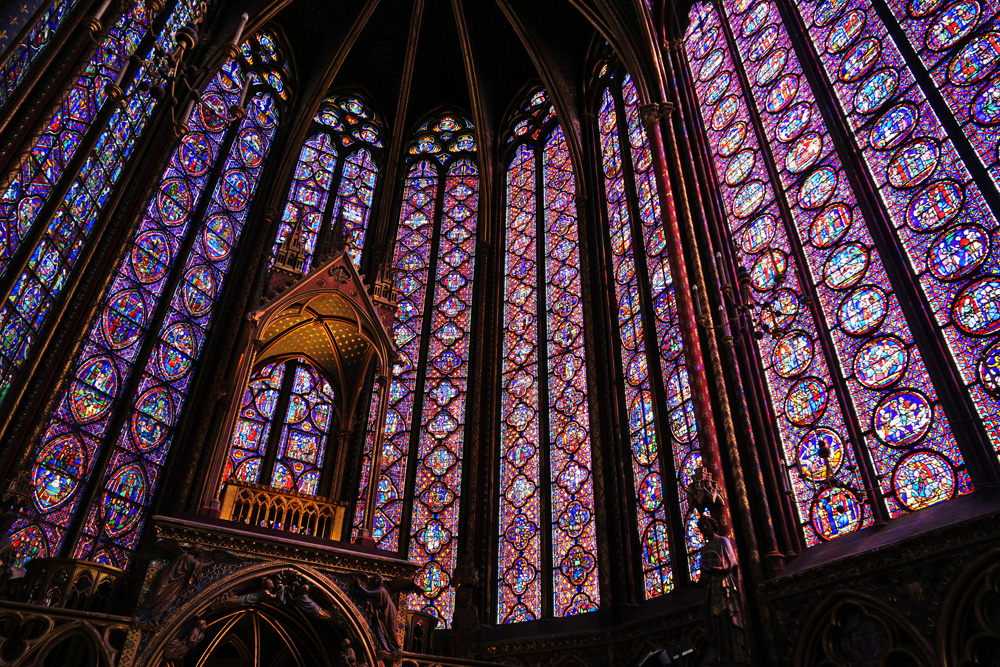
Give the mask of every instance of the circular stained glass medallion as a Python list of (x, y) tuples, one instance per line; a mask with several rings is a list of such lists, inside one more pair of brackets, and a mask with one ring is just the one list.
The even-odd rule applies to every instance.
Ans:
[(680, 480), (682, 485), (685, 489), (689, 487), (691, 483), (695, 478), (696, 472), (702, 465), (702, 459), (699, 451), (696, 449), (686, 456), (680, 468)]
[(704, 82), (709, 81), (718, 71), (722, 64), (724, 57), (722, 50), (715, 50), (707, 57), (703, 64), (699, 75), (699, 79)]
[(904, 373), (908, 364), (908, 353), (901, 341), (893, 336), (881, 336), (866, 342), (858, 349), (854, 361), (854, 368), (855, 376), (860, 383), (866, 387), (873, 389), (882, 389), (896, 382)]
[(213, 305), (217, 285), (214, 275), (206, 265), (196, 265), (188, 270), (184, 275), (181, 288), (183, 303), (192, 316), (197, 317), (207, 314)]
[(776, 336), (776, 330), (781, 329), (790, 324), (798, 314), (799, 300), (795, 292), (789, 289), (780, 289), (773, 293), (770, 308), (763, 311), (762, 320)]
[(955, 57), (948, 68), (949, 77), (954, 84), (962, 86), (982, 80), (987, 76), (1000, 59), (1000, 32), (991, 32), (977, 38), (964, 47)]
[(136, 447), (143, 452), (147, 452), (163, 444), (168, 438), (170, 429), (173, 425), (174, 410), (170, 395), (167, 389), (163, 387), (153, 387), (142, 394), (136, 402), (129, 420), (129, 432)]
[(725, 180), (728, 185), (733, 186), (740, 184), (744, 181), (754, 166), (755, 160), (755, 153), (750, 150), (744, 150), (734, 157), (727, 168), (725, 174)]
[(810, 516), (813, 527), (819, 536), (824, 539), (829, 540), (855, 531), (860, 527), (862, 518), (862, 507), (853, 493), (849, 489), (835, 487), (826, 489), (820, 493), (814, 501), (811, 509)]
[(773, 47), (778, 37), (778, 27), (772, 24), (768, 26), (758, 33), (752, 42), (748, 54), (749, 58), (753, 61), (756, 61), (768, 54)]
[(887, 167), (888, 180), (895, 188), (906, 188), (918, 185), (927, 179), (938, 165), (938, 147), (936, 143), (930, 140), (922, 139), (904, 146), (890, 162)]
[(808, 368), (811, 363), (813, 354), (812, 340), (805, 332), (795, 331), (785, 335), (778, 340), (773, 349), (772, 356), (772, 361), (779, 375), (783, 377), (791, 377), (799, 374)]
[(139, 290), (123, 290), (112, 295), (101, 315), (102, 335), (111, 349), (120, 350), (133, 344), (141, 336), (142, 328), (146, 323), (146, 309)]
[(36, 216), (41, 208), (44, 204), (44, 199), (36, 196), (28, 196), (22, 198), (17, 207), (17, 232), (23, 237), (34, 221)]
[(799, 202), (802, 207), (808, 209), (815, 209), (824, 205), (833, 194), (837, 184), (837, 174), (831, 167), (822, 167), (813, 172), (802, 184), (799, 194)]
[(738, 107), (738, 103), (735, 96), (728, 96), (720, 102), (712, 116), (711, 125), (713, 129), (719, 131), (726, 127), (734, 118)]
[(140, 282), (148, 284), (155, 282), (164, 277), (171, 259), (172, 253), (169, 242), (164, 233), (156, 230), (151, 230), (142, 233), (136, 239), (129, 256), (135, 278)]
[(858, 289), (851, 293), (841, 304), (838, 315), (841, 326), (846, 333), (853, 335), (863, 335), (878, 327), (885, 317), (888, 306), (885, 293), (877, 287), (867, 286)]
[(794, 174), (802, 173), (816, 162), (819, 157), (823, 147), (823, 140), (817, 133), (809, 133), (799, 138), (792, 146), (786, 157), (786, 169), (790, 172)]
[(190, 369), (193, 363), (192, 357), (197, 353), (198, 340), (194, 331), (190, 325), (182, 322), (178, 322), (171, 325), (164, 331), (161, 343), (158, 347), (158, 356), (160, 368), (164, 378), (169, 381), (175, 380), (186, 374)]
[(703, 34), (700, 40), (697, 41), (692, 50), (692, 54), (694, 58), (699, 59), (704, 58), (705, 56), (714, 45), (718, 37), (718, 30), (715, 28), (711, 28)]
[(660, 476), (655, 473), (651, 473), (642, 482), (638, 491), (638, 498), (640, 506), (647, 512), (652, 513), (659, 507), (662, 501), (661, 491), (662, 487)]
[(938, 51), (952, 47), (964, 37), (975, 27), (981, 11), (979, 3), (975, 0), (962, 0), (951, 5), (932, 21), (926, 32), (925, 43), (928, 49)]
[(206, 130), (210, 132), (217, 132), (223, 129), (227, 125), (226, 121), (227, 111), (229, 106), (221, 95), (215, 92), (211, 92), (204, 94), (201, 98), (201, 103), (197, 107), (197, 117), (200, 125)]
[(132, 463), (120, 468), (112, 474), (107, 483), (107, 495), (99, 508), (104, 520), (104, 530), (110, 538), (117, 538), (134, 526), (142, 516), (147, 493), (147, 483), (138, 463)]
[(811, 117), (811, 106), (807, 103), (800, 103), (787, 110), (778, 121), (777, 132), (777, 137), (780, 141), (788, 143), (798, 137), (809, 124)]
[(789, 421), (798, 426), (806, 426), (814, 423), (820, 419), (824, 413), (828, 399), (828, 392), (825, 386), (815, 378), (807, 378), (798, 381), (791, 387), (785, 400), (785, 414)]
[(716, 146), (717, 153), (723, 157), (727, 157), (733, 154), (742, 145), (747, 133), (747, 126), (745, 122), (741, 121), (737, 121), (730, 126), (720, 138)]
[(757, 71), (756, 78), (758, 85), (762, 86), (766, 86), (773, 82), (783, 70), (787, 61), (788, 53), (786, 49), (777, 49), (768, 56), (761, 64)]
[(927, 399), (921, 393), (908, 389), (893, 393), (884, 399), (876, 409), (873, 420), (875, 433), (880, 440), (890, 446), (903, 447), (914, 443), (922, 438), (930, 428), (933, 418), (933, 411)]
[(985, 388), (994, 395), (1000, 395), (1000, 343), (996, 343), (984, 352), (980, 359), (978, 367), (978, 372), (980, 380)]
[(821, 26), (826, 25), (833, 21), (843, 8), (847, 0), (822, 0), (816, 7), (814, 18), (817, 24)]
[(748, 218), (759, 209), (763, 202), (765, 193), (765, 188), (761, 182), (756, 180), (748, 183), (742, 187), (735, 197), (733, 203), (733, 215), (739, 218)]
[(827, 50), (831, 53), (838, 53), (842, 51), (852, 44), (861, 32), (864, 26), (865, 20), (865, 15), (863, 11), (856, 9), (843, 15), (836, 23), (833, 27), (827, 39), (826, 46)]
[(186, 174), (196, 177), (200, 177), (206, 173), (211, 165), (213, 157), (211, 144), (202, 132), (191, 132), (184, 136), (178, 148), (177, 157), (182, 169)]
[(824, 266), (824, 282), (833, 289), (845, 289), (854, 285), (862, 278), (866, 271), (869, 257), (867, 249), (863, 246), (853, 243), (842, 246), (830, 254)]
[(852, 215), (850, 210), (846, 205), (838, 203), (829, 206), (819, 213), (812, 222), (810, 230), (810, 239), (813, 245), (819, 248), (826, 248), (831, 247), (840, 241), (849, 229), (852, 223)]
[(920, 18), (926, 16), (935, 11), (943, 4), (945, 0), (910, 0), (908, 8), (908, 13), (915, 18)]
[(954, 493), (956, 484), (955, 474), (950, 464), (939, 454), (929, 451), (917, 451), (902, 459), (893, 474), (893, 486), (896, 497), (905, 506), (911, 510), (919, 510), (934, 504), (950, 499)]
[(744, 228), (740, 238), (741, 249), (748, 254), (753, 254), (758, 252), (768, 245), (773, 237), (776, 229), (775, 217), (769, 215), (762, 215), (754, 220)]
[(917, 122), (918, 112), (915, 106), (903, 103), (895, 106), (886, 111), (874, 124), (870, 133), (870, 142), (873, 148), (884, 150), (894, 147), (903, 141), (912, 132)]
[(155, 206), (164, 224), (171, 226), (175, 226), (183, 221), (191, 209), (193, 201), (193, 196), (190, 188), (184, 180), (179, 178), (169, 178), (162, 182), (155, 198)]
[(258, 167), (262, 163), (266, 148), (266, 142), (262, 134), (258, 130), (251, 128), (246, 128), (241, 131), (237, 140), (237, 154), (245, 166), (252, 169)]
[(242, 211), (248, 204), (250, 189), (250, 183), (245, 173), (241, 170), (231, 169), (222, 176), (221, 197), (223, 202), (228, 209), (233, 212)]
[(872, 74), (859, 86), (854, 99), (854, 106), (856, 111), (861, 114), (867, 114), (876, 110), (888, 101), (895, 91), (898, 83), (898, 76), (894, 70), (884, 69)]
[(777, 113), (787, 107), (795, 97), (798, 91), (799, 81), (798, 77), (792, 74), (788, 74), (781, 78), (772, 88), (767, 97), (765, 106), (768, 111), (772, 113)]
[(717, 75), (707, 89), (705, 95), (705, 103), (710, 105), (714, 104), (720, 99), (722, 95), (728, 88), (731, 82), (731, 74), (727, 71), (723, 71)]
[(39, 510), (45, 512), (56, 508), (68, 499), (78, 487), (80, 478), (86, 471), (86, 450), (79, 436), (72, 434), (65, 434), (56, 437), (43, 445), (36, 456), (36, 460), (31, 470), (31, 477), (34, 500)]
[(857, 44), (847, 51), (841, 64), (839, 72), (840, 79), (845, 82), (857, 81), (864, 76), (875, 63), (879, 57), (881, 48), (877, 39), (867, 39)]
[(76, 379), (69, 392), (68, 401), (71, 414), (78, 423), (82, 424), (91, 422), (103, 416), (110, 409), (118, 387), (118, 376), (114, 365), (110, 357), (98, 356), (86, 360), (76, 374)]
[(783, 282), (788, 267), (787, 256), (779, 250), (771, 250), (761, 254), (756, 260), (750, 270), (751, 283), (758, 292), (767, 292)]
[(907, 209), (906, 218), (910, 227), (919, 232), (932, 231), (941, 227), (951, 221), (961, 209), (963, 198), (961, 188), (957, 183), (950, 181), (937, 181), (927, 186), (911, 199)]
[(757, 4), (751, 12), (747, 16), (743, 24), (742, 31), (742, 35), (745, 39), (750, 37), (761, 28), (768, 17), (770, 12), (770, 3), (766, 0)]
[(974, 99), (972, 108), (973, 112), (973, 119), (980, 124), (987, 125), (994, 125), (1000, 122), (1000, 77), (996, 77), (980, 91)]
[(980, 336), (990, 335), (1000, 330), (1000, 276), (991, 275), (969, 285), (958, 294), (952, 306), (954, 320), (961, 330), (971, 335)]
[(989, 254), (990, 248), (990, 239), (984, 230), (977, 226), (964, 226), (950, 229), (939, 236), (928, 250), (928, 267), (933, 274), (943, 280), (952, 280), (966, 276), (980, 266)]
[(797, 452), (797, 465), (802, 475), (812, 481), (822, 481), (833, 477), (839, 469), (844, 459), (844, 446), (840, 436), (828, 429), (821, 428), (813, 430), (800, 441)]
[(215, 261), (220, 261), (228, 256), (236, 239), (236, 234), (231, 217), (227, 214), (220, 213), (211, 216), (207, 219), (200, 238), (202, 245), (202, 249), (208, 259)]

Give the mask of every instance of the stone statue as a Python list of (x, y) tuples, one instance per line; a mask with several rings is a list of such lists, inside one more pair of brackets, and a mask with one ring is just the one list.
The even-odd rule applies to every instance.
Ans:
[(199, 619), (195, 623), (192, 629), (186, 634), (173, 639), (166, 644), (163, 652), (163, 656), (168, 659), (177, 660), (183, 659), (188, 653), (204, 639), (207, 625), (205, 620)]
[(452, 622), (453, 638), (453, 656), (459, 658), (470, 658), (474, 656), (476, 642), (480, 628), (480, 620), (477, 607), (473, 603), (473, 586), (469, 584), (460, 584), (456, 590), (456, 599)]
[(730, 541), (727, 537), (718, 534), (718, 525), (710, 515), (702, 515), (698, 522), (698, 527), (705, 540), (700, 552), (701, 581), (706, 589), (703, 610), (705, 624), (715, 656), (715, 664), (749, 664), (749, 658), (742, 606), (737, 558)]
[(330, 612), (324, 609), (310, 597), (311, 588), (307, 583), (303, 583), (295, 589), (293, 599), (295, 605), (311, 616), (322, 619), (327, 619), (331, 617)]
[(209, 550), (200, 545), (195, 545), (189, 550), (185, 550), (171, 540), (162, 540), (158, 547), (180, 553), (177, 557), (162, 567), (155, 577), (149, 592), (146, 605), (137, 615), (140, 620), (158, 624), (179, 599), (184, 591), (195, 584), (205, 566), (210, 563), (230, 556), (227, 551), (219, 550)]
[(350, 639), (344, 638), (341, 643), (341, 650), (339, 658), (339, 667), (358, 667), (359, 664), (357, 660), (355, 652), (351, 644)]
[(367, 596), (369, 610), (374, 620), (374, 625), (373, 629), (381, 652), (392, 655), (400, 653), (400, 647), (397, 635), (397, 609), (380, 575), (376, 574), (370, 578), (374, 588), (370, 589), (364, 586), (359, 576), (354, 577), (356, 584), (362, 593)]

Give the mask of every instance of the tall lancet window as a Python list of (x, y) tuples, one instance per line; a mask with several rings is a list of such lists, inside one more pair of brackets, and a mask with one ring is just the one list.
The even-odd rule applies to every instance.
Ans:
[(357, 96), (338, 95), (325, 100), (313, 119), (307, 139), (302, 148), (274, 247), (274, 253), (296, 225), (300, 226), (306, 258), (304, 270), (309, 270), (318, 240), (325, 231), (330, 234), (334, 225), (341, 224), (350, 257), (357, 267), (361, 259), (382, 150), (381, 121)]
[(313, 495), (317, 493), (335, 408), (334, 390), (323, 374), (304, 359), (267, 364), (251, 376), (245, 391), (223, 480), (233, 478), (246, 482)]
[(690, 507), (685, 487), (701, 464), (690, 389), (684, 357), (649, 145), (641, 124), (638, 93), (630, 76), (603, 65), (600, 72), (599, 124), (607, 214), (621, 348), (620, 359), (629, 436), (632, 455), (632, 482), (635, 490), (636, 528), (641, 550), (646, 597), (667, 593), (673, 586), (668, 534), (670, 521), (683, 522), (684, 545), (674, 545), (680, 563), (687, 563), (692, 579), (697, 577), (700, 540), (696, 514)]
[[(30, 471), (33, 488), (32, 505), (14, 527), (12, 541), (22, 559), (43, 556), (66, 556), (126, 567), (145, 520), (208, 331), (270, 147), (286, 96), (286, 65), (271, 35), (261, 32), (243, 45), (241, 55), (229, 61), (209, 84), (189, 121), (190, 132), (179, 143), (135, 232), (112, 285), (99, 308), (67, 384), (37, 446)], [(243, 120), (227, 123), (227, 110), (239, 101), (245, 78), (251, 81)]]
[[(781, 437), (782, 455), (806, 543), (812, 545), (871, 525), (873, 517), (892, 518), (971, 491), (972, 473), (960, 448), (996, 444), (996, 338), (1000, 321), (992, 242), (997, 222), (983, 195), (991, 181), (971, 150), (959, 150), (964, 134), (946, 132), (931, 101), (940, 94), (919, 85), (913, 73), (920, 62), (907, 63), (878, 14), (849, 1), (808, 6), (788, 0), (724, 1), (718, 8), (701, 2), (693, 8), (685, 46), (737, 262), (749, 269), (750, 295), (768, 331), (757, 346)], [(832, 85), (815, 89), (804, 73), (803, 63)], [(802, 21), (783, 21), (800, 9)]]
[[(401, 359), (393, 369), (377, 492), (373, 537), (380, 548), (401, 551), (423, 566), (415, 579), (423, 593), (410, 595), (409, 607), (435, 615), (446, 628), (451, 621), (455, 591), (449, 585), (457, 557), (458, 525), (467, 400), (469, 353), (479, 189), (475, 131), (470, 122), (455, 115), (446, 114), (421, 126), (408, 150), (409, 169), (403, 185), (403, 199), (394, 257), (399, 308), (393, 330)], [(401, 515), (408, 480), (413, 480), (412, 515)], [(354, 530), (364, 525), (365, 490), (362, 486)], [(363, 468), (371, 466), (373, 439), (367, 439)], [(416, 451), (416, 469), (407, 469), (407, 458)]]
[[(51, 313), (98, 224), (98, 218), (120, 178), (153, 111), (156, 101), (137, 87), (150, 78), (145, 66), (125, 68), (131, 55), (137, 52), (142, 36), (164, 11), (169, 18), (158, 34), (158, 47), (170, 52), (174, 47), (173, 33), (193, 16), (188, 2), (179, 2), (157, 15), (150, 12), (144, 3), (135, 3), (111, 29), (61, 103), (47, 120), (23, 157), (0, 180), (0, 328), (0, 399), (5, 396)], [(121, 101), (108, 97), (106, 86), (115, 82), (120, 72), (125, 74), (120, 83), (125, 95)], [(80, 166), (72, 168), (80, 150), (87, 157)], [(152, 53), (152, 45), (142, 56), (147, 57)]]
[(55, 40), (56, 35), (65, 20), (80, 0), (50, 0), (41, 4), (33, 16), (28, 16), (28, 2), (10, 3), (8, 13), (0, 13), (0, 24), (3, 28), (0, 32), (0, 108), (11, 99), (16, 88), (27, 76), (29, 70), (35, 61)]
[[(537, 619), (544, 615), (567, 616), (597, 610), (599, 598), (587, 377), (584, 349), (576, 186), (567, 141), (546, 93), (535, 92), (515, 118), (508, 140), (509, 160), (506, 172), (505, 274), (503, 292), (503, 333), (501, 390), (498, 591), (497, 622), (508, 623)], [(543, 578), (551, 582), (551, 598), (543, 600)]]

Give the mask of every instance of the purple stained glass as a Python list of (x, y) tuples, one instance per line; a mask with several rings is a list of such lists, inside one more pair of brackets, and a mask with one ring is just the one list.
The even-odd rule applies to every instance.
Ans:
[[(37, 12), (18, 43), (9, 49), (5, 39), (0, 39), (0, 108), (11, 99), (16, 88), (25, 78), (34, 62), (53, 41), (64, 19), (74, 8), (78, 0), (53, 0)], [(17, 19), (11, 16), (10, 25), (3, 26), (15, 34), (18, 30), (9, 26), (17, 23)], [(27, 12), (29, 3), (20, 3), (23, 12)]]
[[(227, 156), (218, 155), (225, 133), (234, 134), (234, 146), (249, 134), (258, 135), (266, 148), (276, 128), (277, 113), (272, 96), (261, 91), (248, 104), (248, 115), (239, 126), (216, 125), (210, 95), (231, 105), (240, 94), (241, 63), (231, 60), (208, 86), (206, 101), (191, 119), (191, 135), (201, 135), (220, 176), (213, 186), (209, 174), (191, 164), (187, 143), (177, 146), (136, 234), (74, 367), (73, 377), (43, 435), (38, 452), (53, 451), (52, 442), (72, 443), (81, 453), (73, 470), (63, 477), (86, 480), (107, 441), (116, 440), (108, 454), (109, 464), (101, 473), (101, 492), (93, 507), (79, 508), (79, 493), (74, 493), (56, 509), (36, 505), (14, 530), (45, 537), (44, 555), (59, 554), (69, 521), (77, 510), (88, 512), (80, 542), (70, 546), (75, 557), (125, 567), (144, 523), (144, 516), (155, 489), (213, 311), (231, 260), (231, 252), (221, 252), (216, 240), (222, 227), (232, 226), (232, 239), (238, 238), (246, 217), (246, 208), (226, 191), (236, 179), (223, 177), (241, 169), (250, 188), (244, 195), (250, 198), (262, 162), (235, 149)], [(203, 224), (190, 225), (194, 202), (209, 195)], [(169, 271), (179, 271), (181, 279), (167, 303), (161, 304)], [(192, 202), (181, 215), (164, 208), (162, 195), (169, 190), (172, 201)], [(149, 329), (149, 314), (159, 305), (166, 306), (164, 319), (157, 332)], [(186, 235), (195, 234), (195, 241), (183, 263), (177, 255)], [(152, 353), (145, 359), (138, 358), (143, 339), (155, 335)], [(134, 393), (124, 395), (125, 379), (139, 372)], [(113, 413), (122, 416), (123, 429), (116, 434), (109, 431)], [(37, 455), (34, 469), (63, 470)]]
[(252, 375), (246, 387), (240, 408), (239, 417), (235, 427), (230, 451), (222, 478), (224, 483), (232, 478), (244, 482), (256, 484), (259, 480), (262, 462), (265, 457), (285, 370), (285, 363), (270, 363)]
[[(762, 310), (763, 319), (771, 331), (757, 343), (776, 413), (782, 453), (789, 468), (789, 480), (806, 544), (812, 545), (872, 523), (871, 509), (858, 504), (858, 521), (832, 524), (837, 530), (813, 522), (813, 510), (829, 482), (857, 489), (863, 486), (852, 447), (843, 446), (837, 466), (817, 465), (816, 445), (821, 435), (846, 433), (846, 411), (833, 388), (836, 361), (826, 357), (819, 342), (820, 328), (809, 308), (803, 305), (804, 294), (791, 245), (799, 239), (775, 200), (776, 186), (770, 178), (759, 135), (753, 129), (746, 97), (736, 82), (731, 90), (739, 106), (730, 127), (707, 131), (717, 173), (724, 173), (741, 150), (755, 154), (754, 165), (747, 177), (756, 179), (764, 189), (760, 208), (748, 218), (733, 216), (741, 186), (724, 183), (720, 186), (727, 213), (727, 223), (733, 238), (741, 241), (733, 245), (737, 261), (744, 266), (757, 268), (757, 280), (751, 279), (751, 297)], [(697, 47), (703, 35), (710, 35), (721, 30), (720, 17), (714, 8), (703, 3), (695, 6), (685, 44), (692, 70), (698, 68)], [(824, 222), (814, 224), (810, 232), (818, 247), (828, 247), (830, 237), (839, 239), (851, 225), (851, 210), (827, 207), (818, 212)], [(780, 141), (791, 142), (805, 130), (813, 112), (793, 103), (771, 123)], [(791, 117), (806, 125), (782, 133), (782, 119)], [(704, 115), (712, 114), (712, 106), (704, 104), (705, 91), (700, 85), (696, 90)], [(733, 69), (732, 52), (726, 48), (724, 69)], [(760, 31), (771, 35), (773, 49), (778, 31), (767, 25)], [(729, 145), (725, 139), (733, 136), (732, 127), (742, 128)], [(767, 51), (757, 57), (766, 63)]]
[(295, 364), (288, 403), (278, 441), (277, 455), (270, 477), (270, 485), (275, 488), (291, 490), (310, 495), (317, 495), (321, 471), (325, 456), (330, 425), (334, 412), (335, 397), (333, 389), (322, 374), (305, 361), (300, 361)]
[[(154, 101), (146, 95), (138, 94), (133, 80), (125, 102), (116, 106), (106, 127), (97, 138), (96, 144), (50, 219), (40, 221), (37, 216), (64, 176), (65, 169), (93, 122), (106, 99), (104, 86), (116, 77), (118, 69), (136, 49), (151, 17), (142, 6), (136, 6), (119, 19), (53, 116), (47, 122), (28, 153), (2, 182), (3, 193), (0, 197), (0, 271), (20, 271), (11, 293), (0, 307), (0, 398), (5, 394), (26, 357), (85, 246), (86, 241), (152, 111)], [(27, 233), (37, 225), (45, 225), (40, 239), (23, 266), (9, 266)], [(189, 18), (185, 8), (172, 14), (157, 39), (160, 46), (170, 48), (173, 32)]]
[[(860, 151), (876, 182), (890, 220), (900, 239), (924, 294), (995, 448), (1000, 448), (1000, 402), (986, 390), (976, 368), (984, 352), (1000, 338), (1000, 332), (974, 332), (964, 329), (960, 318), (949, 318), (965, 291), (981, 272), (994, 273), (1000, 266), (1000, 250), (988, 238), (1000, 234), (1000, 223), (990, 210), (981, 191), (879, 17), (867, 4), (857, 0), (844, 0), (836, 6), (822, 4), (817, 8), (801, 2), (798, 6), (815, 47), (833, 83), (833, 90), (847, 111), (846, 119), (858, 136)], [(823, 46), (839, 26), (863, 16), (864, 28), (842, 38), (848, 44), (868, 37), (883, 44), (872, 65), (878, 72), (890, 72), (897, 85), (881, 99), (881, 106), (871, 109), (850, 104), (865, 83), (839, 80), (834, 76), (844, 56)], [(982, 7), (974, 0), (943, 4), (928, 14), (925, 54), (946, 51), (976, 26)], [(988, 309), (991, 301), (987, 291), (976, 295), (977, 306)], [(993, 56), (990, 50), (978, 52), (974, 60), (982, 66)], [(956, 58), (976, 44), (974, 40)], [(948, 85), (941, 90), (948, 97)], [(969, 70), (969, 79), (977, 77)]]

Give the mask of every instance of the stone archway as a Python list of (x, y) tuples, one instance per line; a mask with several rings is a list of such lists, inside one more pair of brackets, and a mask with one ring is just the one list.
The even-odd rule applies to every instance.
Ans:
[[(364, 616), (345, 591), (326, 575), (309, 567), (271, 562), (243, 568), (212, 583), (182, 606), (171, 611), (159, 627), (141, 629), (130, 641), (136, 648), (133, 659), (124, 664), (149, 666), (198, 667), (227, 666), (242, 667), (242, 658), (264, 649), (280, 667), (333, 667), (338, 664), (342, 640), (348, 639), (359, 664), (378, 665), (373, 635)], [(266, 648), (261, 639), (271, 638)]]

